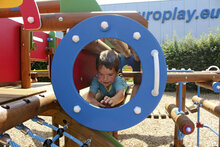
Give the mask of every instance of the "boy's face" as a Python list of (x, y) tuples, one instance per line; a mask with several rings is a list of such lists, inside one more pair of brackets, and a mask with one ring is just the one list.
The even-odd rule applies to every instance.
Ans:
[(115, 80), (116, 76), (117, 78), (118, 71), (117, 73), (113, 67), (113, 69), (109, 69), (107, 68), (103, 65), (101, 65), (100, 67), (99, 65), (97, 76), (98, 74), (98, 81), (106, 87), (110, 86)]

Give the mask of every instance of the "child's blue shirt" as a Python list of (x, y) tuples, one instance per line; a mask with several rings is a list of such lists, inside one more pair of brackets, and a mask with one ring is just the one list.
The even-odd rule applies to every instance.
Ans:
[(98, 91), (99, 89), (102, 96), (107, 96), (112, 97), (120, 90), (124, 90), (126, 91), (128, 86), (125, 80), (123, 79), (119, 76), (117, 76), (115, 80), (112, 84), (109, 90), (105, 89), (107, 88), (99, 82), (98, 81), (97, 75), (95, 78), (94, 76), (92, 83), (90, 87), (90, 91), (96, 94)]

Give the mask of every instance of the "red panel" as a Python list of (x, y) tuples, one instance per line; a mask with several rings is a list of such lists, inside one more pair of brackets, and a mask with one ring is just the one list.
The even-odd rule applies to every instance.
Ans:
[(74, 82), (77, 89), (78, 90), (79, 90), (86, 87), (90, 86), (91, 82), (93, 78), (96, 74), (96, 55), (89, 53), (84, 52), (86, 51), (81, 51), (76, 60), (74, 65), (73, 74)]
[(10, 20), (6, 18), (2, 18), (1, 20), (0, 18), (0, 33), (1, 31), (0, 40), (0, 83), (7, 82), (19, 81), (20, 79), (20, 35), (19, 30), (20, 24), (12, 20)]
[(33, 51), (31, 51), (31, 58), (36, 59), (48, 60), (48, 56), (45, 52), (45, 48), (48, 47), (48, 43), (47, 38), (48, 38), (48, 34), (47, 34), (43, 32), (33, 32), (33, 42), (36, 42), (37, 44), (37, 50)]
[[(41, 26), (41, 22), (39, 14), (39, 11), (36, 3), (35, 0), (23, 0), (23, 4), (19, 7), (20, 9), (20, 11), (22, 15), (25, 29), (39, 29)], [(29, 17), (33, 18), (33, 22), (30, 23), (28, 20), (28, 18), (31, 18)]]
[(56, 42), (57, 40), (57, 47), (58, 45), (62, 39), (58, 38), (57, 38)]

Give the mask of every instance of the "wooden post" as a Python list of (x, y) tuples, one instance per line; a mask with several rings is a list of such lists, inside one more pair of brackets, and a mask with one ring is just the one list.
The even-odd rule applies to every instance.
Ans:
[(21, 47), (21, 82), (22, 88), (29, 88), (31, 87), (31, 83), (30, 70), (31, 72), (30, 65), (30, 31), (24, 29), (24, 26), (22, 26), (20, 27), (21, 37), (20, 43)]
[[(175, 124), (175, 128), (174, 132), (175, 130), (174, 135), (174, 146), (177, 147), (182, 147), (183, 145), (183, 140), (178, 140), (177, 131), (177, 127)], [(186, 90), (186, 83), (184, 83), (182, 89), (182, 111), (185, 112), (185, 104)], [(176, 106), (178, 106), (179, 102), (179, 87), (180, 89), (179, 84), (177, 84), (176, 87)]]

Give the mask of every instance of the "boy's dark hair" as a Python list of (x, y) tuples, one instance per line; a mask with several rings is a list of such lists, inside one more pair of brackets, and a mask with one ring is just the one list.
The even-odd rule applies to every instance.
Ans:
[(117, 73), (119, 71), (120, 57), (118, 53), (112, 50), (105, 50), (107, 51), (102, 51), (98, 57), (96, 61), (96, 67), (97, 71), (100, 65), (104, 65), (107, 68), (112, 70), (113, 67)]

